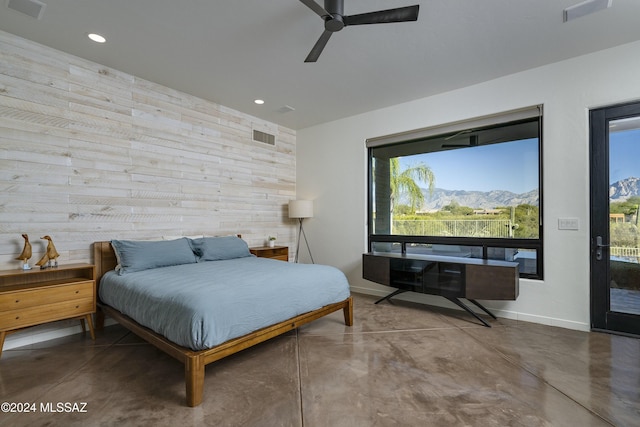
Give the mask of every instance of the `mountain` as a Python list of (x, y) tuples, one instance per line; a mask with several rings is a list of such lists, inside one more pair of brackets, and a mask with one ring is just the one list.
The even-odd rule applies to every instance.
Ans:
[(609, 188), (609, 196), (611, 201), (621, 202), (626, 200), (630, 197), (635, 196), (640, 196), (640, 178), (633, 177), (629, 177), (611, 184)]
[[(495, 190), (487, 192), (476, 191), (450, 190), (436, 188), (431, 196), (427, 189), (422, 189), (425, 201), (422, 210), (432, 210), (441, 209), (455, 201), (461, 206), (465, 206), (478, 209), (490, 209), (500, 206), (516, 206), (522, 204), (539, 205), (539, 195), (537, 189), (521, 194), (500, 190)], [(629, 177), (611, 184), (609, 190), (610, 200), (618, 202), (624, 201), (633, 196), (640, 196), (640, 178), (633, 177)]]
[(430, 195), (428, 190), (423, 189), (424, 198), (425, 202), (422, 209), (426, 210), (441, 209), (445, 206), (449, 205), (452, 201), (456, 201), (460, 206), (465, 206), (477, 209), (492, 209), (499, 206), (515, 206), (523, 204), (539, 206), (539, 195), (537, 189), (524, 193), (518, 194), (501, 190), (495, 190), (487, 192), (475, 191), (453, 190), (448, 190), (438, 188), (434, 190), (433, 195)]
[[(455, 201), (461, 206), (470, 207), (476, 209), (492, 209), (499, 206), (515, 206), (523, 204), (527, 204), (539, 206), (539, 195), (537, 189), (521, 194), (500, 190), (495, 190), (487, 192), (476, 191), (450, 190), (436, 188), (431, 196), (428, 190), (423, 188), (422, 190), (425, 202), (421, 210), (439, 210)], [(633, 196), (640, 196), (640, 178), (630, 177), (611, 184), (609, 190), (610, 200), (619, 202), (624, 201)], [(400, 203), (407, 203), (407, 201), (403, 201)]]

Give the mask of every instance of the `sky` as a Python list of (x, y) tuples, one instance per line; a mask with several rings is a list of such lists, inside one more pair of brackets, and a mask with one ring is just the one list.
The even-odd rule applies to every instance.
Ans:
[(634, 177), (640, 178), (640, 129), (630, 130), (610, 133), (610, 183), (614, 183), (625, 178)]
[[(536, 138), (519, 141), (409, 156), (400, 159), (401, 170), (422, 162), (431, 168), (436, 178), (435, 187), (450, 190), (480, 191), (504, 190), (519, 194), (527, 192), (538, 188), (538, 152)], [(640, 129), (610, 133), (610, 184), (631, 177), (640, 177)], [(423, 188), (428, 186), (424, 183), (419, 183)]]
[[(436, 178), (435, 187), (448, 190), (455, 190), (478, 191), (504, 190), (519, 194), (524, 193), (538, 188), (538, 149), (537, 138), (518, 141), (430, 153), (400, 158), (401, 170), (421, 162), (430, 167)], [(422, 187), (428, 187), (423, 183), (418, 183)]]

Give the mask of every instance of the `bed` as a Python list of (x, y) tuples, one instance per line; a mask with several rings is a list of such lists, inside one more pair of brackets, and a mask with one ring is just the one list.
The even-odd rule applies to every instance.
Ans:
[[(205, 366), (220, 359), (299, 327), (336, 311), (343, 310), (345, 325), (353, 325), (353, 305), (345, 276), (333, 267), (290, 263), (247, 255), (247, 245), (240, 239), (232, 236), (227, 238), (177, 239), (172, 243), (123, 241), (94, 242), (94, 260), (99, 299), (96, 325), (100, 329), (104, 323), (104, 316), (108, 315), (137, 335), (184, 364), (185, 368), (186, 403), (192, 407), (200, 405), (203, 398)], [(191, 250), (192, 260), (185, 246)]]

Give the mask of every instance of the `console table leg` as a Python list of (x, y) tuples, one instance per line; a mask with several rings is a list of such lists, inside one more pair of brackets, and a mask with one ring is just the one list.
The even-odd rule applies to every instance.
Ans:
[(407, 292), (406, 290), (398, 289), (396, 290), (390, 294), (380, 299), (373, 304), (377, 304), (385, 300), (388, 300), (394, 296), (399, 294), (402, 293)]
[(478, 307), (493, 318), (497, 320), (497, 317), (492, 313), (485, 307), (475, 300), (473, 299), (468, 299), (468, 301), (469, 301)]
[(490, 328), (492, 326), (491, 325), (481, 318), (473, 311), (463, 303), (457, 298), (453, 297), (444, 297), (447, 299), (462, 308), (466, 311), (472, 315), (477, 319), (485, 326)]

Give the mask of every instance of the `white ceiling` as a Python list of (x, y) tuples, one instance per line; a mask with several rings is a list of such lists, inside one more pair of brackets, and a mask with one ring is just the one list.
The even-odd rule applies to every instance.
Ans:
[[(614, 0), (611, 8), (563, 24), (562, 9), (582, 0), (345, 0), (345, 15), (419, 4), (420, 14), (417, 22), (346, 27), (333, 35), (317, 63), (303, 63), (305, 58), (323, 30), (323, 20), (297, 0), (43, 0), (47, 5), (42, 18), (38, 20), (9, 9), (4, 0), (0, 6), (0, 29), (90, 60), (291, 128), (297, 129), (436, 94), (584, 54), (640, 40), (640, 0)], [(85, 37), (88, 32), (98, 32), (107, 38), (107, 44), (99, 45)], [(267, 101), (261, 107), (252, 103), (257, 97)], [(296, 110), (284, 113), (279, 111), (286, 104)]]

